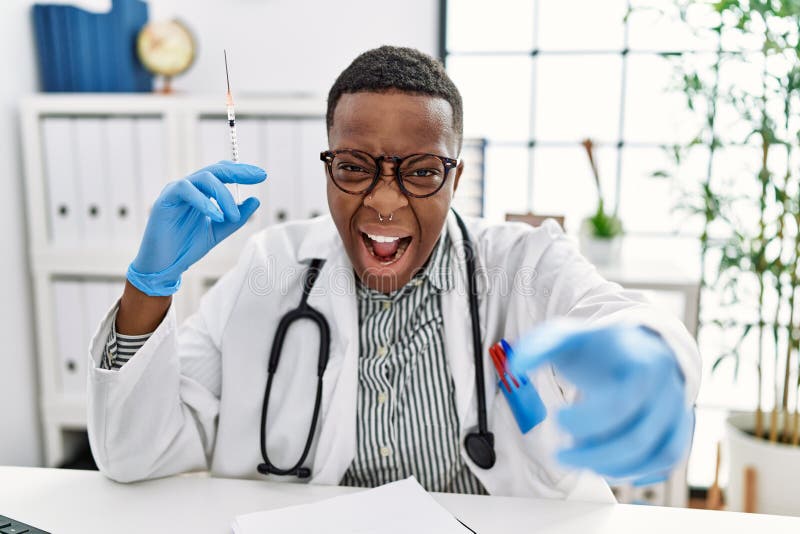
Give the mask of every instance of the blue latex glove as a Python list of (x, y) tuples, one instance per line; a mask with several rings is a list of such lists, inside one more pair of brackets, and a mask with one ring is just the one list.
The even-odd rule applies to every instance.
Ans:
[[(266, 172), (258, 166), (222, 161), (198, 171), (184, 179), (169, 183), (154, 203), (137, 256), (129, 266), (127, 274), (128, 280), (141, 291), (150, 296), (166, 296), (175, 293), (179, 288), (182, 273), (224, 239), (240, 228), (260, 205), (259, 200), (251, 196), (237, 206), (225, 183), (255, 184), (266, 180)], [(209, 199), (214, 198), (219, 208)]]
[(643, 327), (626, 325), (586, 328), (571, 322), (554, 321), (539, 327), (518, 342), (514, 347), (515, 357), (511, 364), (516, 372), (528, 372), (544, 364), (552, 364), (558, 372), (579, 389), (578, 401), (557, 413), (558, 422), (573, 438), (572, 447), (558, 452), (558, 462), (572, 467), (590, 469), (616, 482), (631, 481), (638, 485), (657, 482), (664, 479), (672, 468), (684, 455), (691, 441), (694, 423), (694, 411), (686, 402), (684, 380), (671, 350), (658, 334)]

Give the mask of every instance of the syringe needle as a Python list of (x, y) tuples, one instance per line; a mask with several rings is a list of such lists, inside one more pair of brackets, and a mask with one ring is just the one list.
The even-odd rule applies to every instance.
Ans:
[(231, 93), (229, 76), (229, 72), (227, 58), (227, 52), (224, 48), (224, 53), (225, 69), (226, 75), (227, 91), (229, 95)]

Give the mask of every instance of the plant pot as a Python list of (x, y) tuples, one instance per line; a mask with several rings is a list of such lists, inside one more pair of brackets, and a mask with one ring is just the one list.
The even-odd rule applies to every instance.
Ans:
[(584, 220), (581, 226), (579, 234), (579, 245), (582, 253), (592, 264), (603, 266), (613, 265), (619, 261), (621, 249), (622, 237), (618, 236), (611, 238), (600, 238), (593, 235), (592, 225), (588, 220)]
[[(744, 472), (749, 465), (755, 469), (755, 511), (759, 513), (800, 516), (800, 447), (759, 439), (751, 435), (755, 427), (755, 413), (739, 413), (729, 416), (726, 422), (726, 451), (729, 467), (728, 487), (726, 493), (727, 509), (731, 511), (743, 511), (745, 494), (744, 481)], [(770, 413), (765, 413), (763, 418), (766, 431), (768, 432)], [(779, 430), (782, 429), (783, 417), (779, 417)]]

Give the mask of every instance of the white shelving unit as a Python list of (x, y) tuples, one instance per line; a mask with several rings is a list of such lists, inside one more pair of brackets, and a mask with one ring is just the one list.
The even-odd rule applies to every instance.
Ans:
[[(53, 236), (56, 225), (51, 204), (43, 126), (48, 119), (66, 118), (73, 121), (120, 118), (158, 121), (163, 143), (163, 183), (179, 178), (204, 165), (229, 157), (224, 102), (222, 98), (143, 95), (80, 94), (76, 95), (36, 95), (23, 99), (20, 108), (24, 156), (29, 252), (34, 292), (38, 351), (39, 393), (45, 443), (45, 462), (53, 467), (69, 457), (75, 431), (86, 429), (86, 394), (66, 390), (66, 373), (76, 373), (65, 366), (58, 342), (55, 315), (54, 284), (62, 280), (123, 282), (127, 266), (137, 252), (138, 239), (112, 240), (105, 243), (59, 243)], [(259, 131), (268, 130), (272, 122), (303, 132), (320, 140), (319, 146), (304, 147), (303, 168), (307, 175), (314, 170), (318, 179), (324, 179), (317, 153), (324, 149), (325, 99), (309, 97), (266, 97), (237, 99), (237, 114), (242, 124), (257, 125)], [(234, 264), (243, 239), (273, 218), (269, 215), (251, 222), (236, 236), (216, 249), (184, 276), (182, 290), (176, 302), (179, 316), (184, 317), (193, 310), (205, 289)], [(305, 206), (296, 202), (302, 182), (292, 176), (291, 187), (273, 188), (284, 193), (283, 197), (272, 192), (267, 201), (264, 189), (243, 188), (243, 196), (255, 194), (271, 208), (292, 204), (299, 208), (287, 214), (286, 219), (312, 215), (302, 211)], [(243, 160), (263, 165), (267, 153), (240, 130)], [(299, 139), (276, 139), (270, 147), (274, 150), (300, 151), (293, 143)], [(209, 130), (208, 125), (218, 128), (220, 144), (210, 145), (201, 138), (201, 132)], [(138, 216), (140, 236), (146, 217), (146, 209)], [(75, 362), (87, 359), (84, 353), (75, 355)], [(149, 205), (156, 198), (146, 198), (139, 206)], [(259, 153), (247, 153), (245, 146), (255, 148)], [(100, 316), (89, 318), (91, 325), (99, 322)]]

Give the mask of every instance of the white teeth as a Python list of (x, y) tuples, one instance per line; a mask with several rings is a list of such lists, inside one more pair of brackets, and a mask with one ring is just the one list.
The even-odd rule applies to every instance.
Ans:
[(368, 237), (372, 240), (379, 243), (390, 243), (396, 241), (400, 239), (399, 237), (385, 236), (383, 236), (367, 234)]

